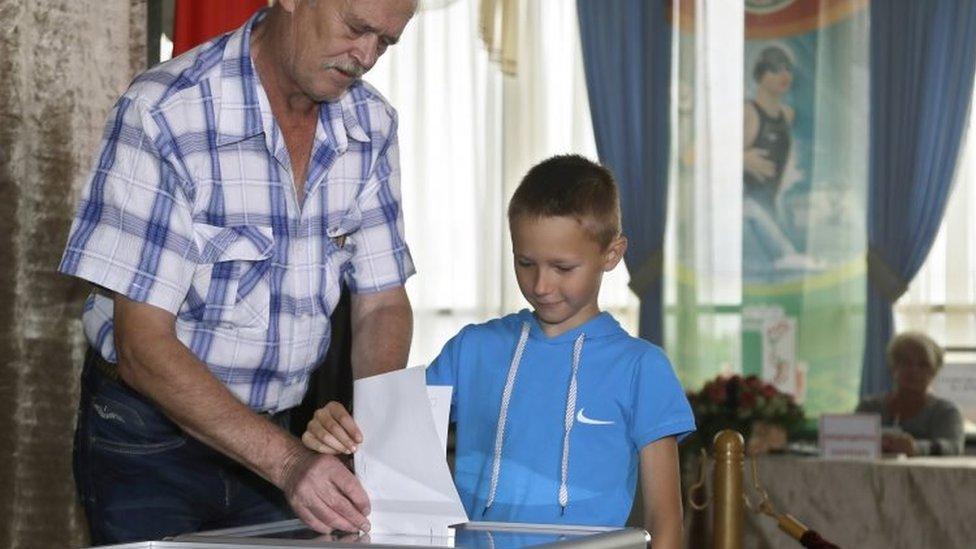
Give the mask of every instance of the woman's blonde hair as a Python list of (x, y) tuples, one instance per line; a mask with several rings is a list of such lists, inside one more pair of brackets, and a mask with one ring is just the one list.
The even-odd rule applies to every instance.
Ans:
[(886, 351), (886, 356), (889, 366), (892, 367), (904, 357), (907, 352), (923, 356), (933, 368), (935, 372), (939, 371), (943, 364), (944, 350), (932, 338), (922, 332), (903, 332), (894, 337), (889, 344)]

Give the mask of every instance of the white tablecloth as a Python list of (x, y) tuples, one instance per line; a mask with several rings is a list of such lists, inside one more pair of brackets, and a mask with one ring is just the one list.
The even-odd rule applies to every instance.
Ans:
[[(976, 457), (910, 458), (869, 461), (845, 461), (803, 457), (768, 456), (758, 459), (759, 478), (777, 512), (792, 515), (827, 539), (843, 548), (936, 548), (943, 549), (976, 547)], [(745, 547), (773, 548), (801, 547), (778, 528), (774, 519), (747, 511)], [(753, 502), (751, 464), (746, 460), (744, 485)]]

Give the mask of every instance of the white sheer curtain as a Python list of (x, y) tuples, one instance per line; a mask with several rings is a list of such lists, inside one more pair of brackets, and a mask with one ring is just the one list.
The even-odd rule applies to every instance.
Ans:
[(976, 352), (976, 126), (971, 115), (952, 193), (940, 231), (925, 263), (910, 285), (909, 291), (900, 299), (895, 308), (896, 330), (916, 330), (926, 332), (943, 346)]
[[(423, 364), (434, 358), (445, 342), (465, 324), (486, 320), (526, 306), (518, 291), (511, 268), (510, 247), (505, 212), (507, 201), (524, 172), (535, 163), (553, 154), (575, 152), (596, 159), (579, 46), (575, 3), (562, 0), (534, 0), (520, 3), (518, 76), (505, 78), (490, 62), (478, 35), (479, 6), (477, 0), (458, 0), (445, 6), (421, 10), (405, 31), (400, 43), (389, 50), (367, 77), (399, 111), (402, 181), (407, 236), (419, 273), (406, 285), (414, 308), (415, 324), (410, 365)], [(635, 332), (636, 300), (626, 287), (628, 277), (621, 265), (605, 279), (600, 305), (614, 312), (629, 331)]]
[(693, 12), (676, 12), (673, 17), (682, 22), (674, 36), (673, 92), (676, 115), (672, 140), (673, 155), (667, 240), (666, 313), (666, 346), (685, 388), (696, 388), (719, 372), (742, 372), (740, 347), (742, 286), (742, 186), (743, 92), (742, 85), (744, 10), (742, 2), (714, 2), (696, 0)]

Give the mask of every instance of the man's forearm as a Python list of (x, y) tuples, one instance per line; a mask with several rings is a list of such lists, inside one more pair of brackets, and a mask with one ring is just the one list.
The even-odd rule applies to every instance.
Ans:
[[(126, 383), (155, 402), (168, 417), (191, 435), (251, 469), (277, 486), (282, 487), (288, 464), (300, 458), (304, 451), (299, 441), (271, 423), (261, 418), (238, 400), (173, 334), (153, 330), (152, 322), (122, 330), (116, 339), (120, 375)], [(127, 323), (127, 314), (133, 314), (132, 305), (121, 307), (116, 306), (117, 326)]]
[(355, 296), (352, 314), (352, 364), (354, 376), (358, 379), (406, 367), (412, 335), (412, 311), (403, 289), (399, 288), (378, 301), (371, 301), (376, 296)]

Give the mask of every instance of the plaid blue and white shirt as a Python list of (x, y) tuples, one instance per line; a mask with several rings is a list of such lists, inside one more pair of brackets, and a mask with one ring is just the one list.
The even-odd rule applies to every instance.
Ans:
[(115, 362), (112, 291), (176, 314), (177, 337), (242, 401), (257, 411), (278, 411), (300, 404), (310, 372), (327, 351), (331, 334), (329, 318), (339, 299), (341, 279), (356, 293), (375, 292), (403, 285), (415, 270), (403, 234), (395, 111), (373, 88), (359, 81), (337, 102), (322, 103), (301, 208), (297, 202), (287, 149), (249, 55), (250, 31), (260, 12), (241, 28), (141, 74), (113, 108), (90, 180), (83, 192), (59, 271), (85, 279), (97, 285), (84, 307), (83, 324), (87, 340), (109, 361)]

